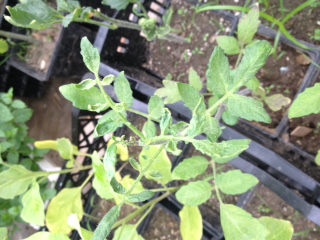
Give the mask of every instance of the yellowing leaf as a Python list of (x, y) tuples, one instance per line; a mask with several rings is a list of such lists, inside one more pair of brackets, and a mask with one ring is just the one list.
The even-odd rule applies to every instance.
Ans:
[(264, 100), (265, 102), (272, 111), (278, 111), (282, 109), (282, 108), (287, 106), (291, 103), (291, 99), (282, 95), (283, 94), (273, 94), (275, 95), (267, 96)]
[(76, 229), (82, 240), (92, 240), (93, 238), (93, 232), (91, 232), (81, 227), (79, 221), (77, 214), (71, 214), (68, 218), (68, 224), (71, 228)]
[(57, 150), (57, 141), (53, 140), (45, 140), (43, 141), (35, 141), (34, 145), (35, 145), (36, 148), (41, 149), (50, 149), (58, 151)]
[(114, 240), (143, 240), (143, 236), (142, 238), (138, 233), (136, 228), (135, 225), (130, 224), (127, 224), (120, 226), (115, 232), (113, 239)]
[(261, 217), (259, 220), (259, 222), (263, 225), (269, 230), (269, 234), (267, 236), (266, 240), (291, 240), (294, 232), (294, 230), (292, 225), (289, 221), (281, 220), (269, 217)]
[(221, 218), (221, 222), (225, 237), (226, 240), (241, 240), (245, 239), (249, 240), (260, 240), (265, 239), (269, 232), (257, 219), (253, 218), (251, 214), (240, 208), (234, 205), (228, 204), (221, 204), (220, 208)]
[(83, 209), (81, 197), (81, 193), (82, 187), (78, 187), (76, 188), (65, 188), (54, 197), (50, 203), (48, 207), (46, 218), (46, 224), (51, 233), (57, 233), (68, 234), (73, 230), (68, 224), (68, 217), (72, 214), (77, 214), (79, 220), (81, 220), (84, 212)]
[(199, 239), (200, 240), (202, 237), (203, 228), (202, 217), (198, 207), (196, 206), (183, 206), (182, 210), (179, 213), (180, 218), (181, 222), (180, 223), (180, 227), (181, 235), (183, 240), (195, 240)]
[(32, 235), (27, 238), (23, 239), (26, 240), (70, 240), (70, 238), (66, 235), (57, 233), (43, 232), (38, 232)]
[[(120, 156), (120, 160), (125, 161), (127, 161), (129, 159), (129, 155), (128, 148), (126, 145), (119, 143), (116, 144), (117, 148), (117, 154), (121, 155)], [(115, 141), (112, 139), (111, 138), (108, 142), (107, 147), (110, 147)], [(121, 138), (117, 138), (117, 140), (119, 139)]]
[[(149, 163), (149, 161), (153, 161), (153, 163), (146, 173), (148, 179), (152, 179), (156, 181), (158, 181), (162, 184), (166, 184), (171, 181), (172, 177), (171, 174), (171, 170), (172, 164), (165, 150), (162, 150), (155, 160), (154, 157), (159, 150), (161, 146), (149, 146), (147, 150), (147, 148), (143, 148), (143, 149), (139, 156), (139, 160), (142, 168), (143, 170)], [(147, 175), (153, 175), (151, 174), (155, 172), (157, 172), (161, 174), (162, 178), (158, 179), (153, 178)]]
[(31, 188), (23, 195), (22, 199), (22, 203), (23, 207), (21, 213), (21, 218), (25, 221), (29, 223), (34, 224), (39, 226), (43, 226), (44, 224), (45, 217), (44, 208), (44, 204), (40, 194), (39, 188), (39, 184), (37, 182), (33, 182)]

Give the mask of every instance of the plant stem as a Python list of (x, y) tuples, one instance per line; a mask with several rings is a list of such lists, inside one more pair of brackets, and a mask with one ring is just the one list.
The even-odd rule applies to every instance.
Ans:
[(139, 220), (135, 225), (136, 230), (138, 227), (142, 222), (149, 214), (154, 207), (155, 205), (155, 203), (151, 205), (148, 209)]
[(83, 214), (84, 216), (97, 222), (100, 222), (101, 220), (102, 219), (93, 216), (84, 212)]
[(233, 93), (231, 92), (227, 92), (226, 94), (213, 105), (207, 110), (207, 112), (211, 117), (213, 113), (224, 101), (226, 101)]
[(94, 171), (91, 171), (87, 178), (85, 180), (81, 185), (80, 188), (83, 189), (93, 176), (94, 175)]
[(47, 173), (47, 176), (54, 174), (65, 174), (73, 172), (71, 171), (80, 170), (78, 171), (88, 170), (92, 168), (92, 166), (90, 165), (86, 166), (85, 166), (81, 168), (76, 168), (75, 170), (75, 168), (60, 170), (62, 171), (50, 172), (44, 172)]
[(114, 26), (126, 28), (133, 29), (141, 31), (141, 26), (140, 26), (136, 23), (129, 22), (127, 21), (123, 21), (118, 19), (112, 18), (106, 15), (105, 15), (99, 11), (96, 10), (93, 12), (96, 17), (104, 21), (106, 21), (110, 23), (116, 25)]
[(20, 40), (33, 43), (36, 42), (41, 42), (29, 35), (20, 34), (11, 32), (7, 32), (7, 31), (0, 30), (0, 36), (6, 37), (7, 38)]
[(157, 203), (166, 198), (174, 192), (173, 190), (162, 195), (157, 198), (156, 198), (142, 206), (140, 209), (138, 209), (134, 212), (130, 214), (124, 218), (120, 220), (113, 225), (112, 229), (114, 229), (118, 227), (124, 223), (124, 222), (128, 222), (133, 219), (148, 208), (152, 205), (156, 204)]
[[(217, 197), (219, 201), (220, 204), (223, 204), (223, 202), (218, 188), (216, 183), (214, 183), (214, 188), (217, 195)], [(216, 165), (216, 164), (214, 160), (211, 161), (211, 162), (213, 170), (213, 175), (215, 182), (217, 178)]]
[(127, 120), (122, 114), (116, 111), (115, 111), (114, 107), (115, 103), (113, 101), (106, 93), (101, 83), (100, 78), (98, 74), (99, 73), (94, 73), (96, 80), (97, 83), (100, 89), (100, 90), (109, 106), (116, 112), (121, 119), (124, 124), (132, 131), (138, 136), (140, 137), (142, 141), (144, 141), (146, 140), (144, 135), (143, 135), (141, 131), (140, 131), (133, 125), (129, 122)]

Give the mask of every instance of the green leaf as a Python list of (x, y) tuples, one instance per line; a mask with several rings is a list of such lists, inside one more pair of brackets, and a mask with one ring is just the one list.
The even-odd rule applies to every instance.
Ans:
[(70, 141), (70, 140), (66, 138), (62, 138), (57, 140), (57, 144), (56, 146), (60, 156), (64, 159), (69, 160), (73, 159), (73, 155), (74, 147)]
[(213, 117), (206, 115), (206, 118), (204, 126), (204, 130), (203, 132), (207, 135), (208, 139), (212, 142), (216, 142), (218, 138), (221, 134), (222, 132), (218, 120)]
[(262, 40), (261, 41), (257, 41), (245, 49), (245, 52), (243, 57), (240, 63), (238, 68), (235, 71), (233, 79), (234, 79), (235, 89), (236, 90), (242, 86), (243, 86), (249, 81), (254, 78), (259, 69), (264, 65), (268, 58), (272, 50), (272, 47), (268, 41)]
[(231, 195), (235, 195), (244, 193), (251, 189), (253, 187), (258, 184), (259, 180), (254, 176), (250, 174), (247, 174), (243, 173), (239, 170), (232, 170), (227, 172), (219, 174), (218, 175), (216, 179), (216, 183), (218, 187), (223, 193)]
[[(59, 89), (61, 93), (65, 98), (73, 103), (73, 106), (82, 110), (90, 110), (90, 106), (93, 106), (97, 104), (105, 104), (105, 100), (101, 94), (100, 90), (99, 89), (95, 87), (85, 90), (80, 90), (77, 86), (76, 84), (70, 84), (62, 86)], [(105, 109), (109, 108), (106, 105)]]
[(117, 76), (115, 80), (114, 87), (116, 95), (121, 102), (126, 104), (127, 107), (131, 107), (133, 105), (133, 101), (132, 90), (131, 90), (129, 82), (126, 77), (124, 73), (125, 72), (120, 72), (118, 76)]
[(320, 113), (320, 83), (316, 83), (313, 87), (308, 88), (303, 92), (299, 94), (296, 100), (295, 100), (290, 108), (289, 113), (289, 118), (295, 118), (304, 116), (312, 114), (316, 114)]
[(157, 132), (156, 126), (154, 122), (150, 120), (147, 120), (144, 125), (142, 131), (143, 134), (148, 138), (150, 138), (156, 136)]
[(179, 213), (180, 219), (180, 229), (181, 235), (183, 240), (193, 240), (202, 239), (203, 227), (201, 212), (197, 206), (183, 206), (183, 207)]
[(274, 94), (270, 96), (267, 96), (264, 100), (265, 102), (272, 111), (278, 111), (282, 109), (282, 108), (287, 106), (291, 103), (291, 99), (282, 95), (283, 94)]
[(185, 159), (181, 162), (178, 165), (173, 171), (172, 174), (173, 179), (190, 180), (188, 179), (195, 178), (203, 173), (207, 170), (208, 166), (208, 160), (201, 156), (193, 156), (193, 157)]
[(239, 119), (238, 117), (234, 116), (231, 112), (227, 110), (228, 111), (226, 111), (222, 114), (222, 118), (224, 122), (228, 125), (233, 126), (237, 124)]
[(83, 58), (83, 60), (86, 66), (92, 73), (97, 74), (98, 74), (100, 65), (100, 57), (98, 49), (93, 47), (93, 46), (86, 37), (83, 37), (81, 40), (81, 54)]
[(197, 72), (191, 67), (189, 70), (188, 79), (190, 85), (194, 87), (197, 91), (201, 91), (202, 89), (203, 88), (201, 79)]
[(25, 123), (31, 119), (33, 112), (33, 110), (28, 108), (24, 108), (26, 109), (17, 109), (12, 112), (14, 119), (15, 122), (18, 123)]
[(108, 148), (104, 156), (103, 163), (104, 161), (104, 167), (107, 174), (107, 178), (109, 182), (114, 176), (116, 172), (115, 165), (117, 161), (117, 147), (115, 143), (112, 143)]
[(207, 79), (207, 89), (218, 97), (222, 97), (232, 85), (230, 74), (230, 67), (228, 59), (224, 54), (222, 49), (219, 47), (215, 47), (210, 59), (208, 69), (206, 73)]
[(228, 110), (233, 116), (238, 117), (245, 119), (249, 121), (254, 121), (267, 123), (271, 123), (272, 120), (263, 107), (263, 104), (260, 102), (251, 98), (247, 97), (237, 94), (233, 94), (233, 95), (229, 97), (227, 104)]
[(40, 194), (40, 190), (39, 185), (37, 182), (33, 182), (31, 188), (23, 195), (22, 199), (22, 203), (23, 207), (21, 213), (21, 218), (28, 223), (33, 224), (40, 226), (44, 226), (45, 214), (44, 204)]
[(65, 18), (62, 19), (62, 23), (63, 27), (67, 28), (74, 19), (75, 17), (75, 12), (71, 12), (73, 13), (70, 13), (63, 17)]
[(196, 149), (205, 154), (211, 156), (214, 161), (221, 164), (226, 163), (232, 160), (238, 156), (238, 155), (249, 147), (250, 140), (246, 139), (242, 140), (235, 140), (223, 141), (219, 143), (213, 143), (207, 140), (201, 140), (192, 142), (192, 143)]
[(203, 97), (202, 99), (201, 97), (198, 103), (198, 104), (195, 109), (194, 109), (192, 118), (190, 122), (190, 126), (188, 132), (188, 136), (193, 138), (194, 137), (199, 135), (204, 132), (204, 129), (207, 123), (207, 116), (205, 113), (206, 108)]
[(238, 25), (238, 29), (237, 33), (240, 44), (243, 45), (251, 43), (257, 31), (260, 24), (259, 15), (259, 8), (257, 7), (253, 7), (248, 13), (241, 18)]
[(101, 83), (103, 86), (107, 86), (113, 83), (116, 78), (115, 76), (110, 74), (110, 75), (105, 76), (102, 80)]
[(151, 97), (148, 104), (148, 108), (149, 116), (154, 119), (159, 120), (161, 118), (164, 107), (164, 104), (162, 100), (159, 96), (154, 95), (154, 96)]
[(255, 77), (251, 79), (244, 85), (247, 87), (247, 88), (254, 92), (258, 90), (261, 84), (259, 80)]
[(94, 235), (93, 240), (99, 240), (106, 239), (109, 234), (111, 231), (112, 227), (116, 222), (118, 219), (120, 215), (121, 210), (121, 206), (117, 206), (119, 205), (112, 207), (110, 211), (105, 215), (98, 225), (95, 231), (94, 230)]
[(90, 89), (96, 85), (96, 80), (88, 79), (86, 79), (82, 81), (78, 84), (76, 84), (76, 87), (80, 89), (81, 90), (86, 90)]
[(20, 109), (27, 108), (27, 106), (23, 101), (16, 99), (12, 102), (11, 106), (16, 109)]
[(166, 148), (165, 148), (167, 152), (168, 152), (176, 156), (179, 156), (181, 153), (183, 151), (178, 148), (178, 143), (174, 141), (169, 141), (169, 143), (167, 143)]
[(8, 238), (8, 229), (5, 227), (0, 227), (0, 239), (7, 240)]
[(130, 202), (136, 203), (139, 202), (143, 202), (152, 198), (155, 194), (154, 192), (150, 191), (145, 191), (135, 194), (133, 194), (129, 195), (126, 199)]
[(225, 54), (229, 55), (233, 55), (238, 54), (240, 53), (240, 49), (239, 44), (236, 38), (231, 36), (218, 36), (216, 39), (219, 47), (223, 50)]
[(142, 238), (138, 233), (135, 225), (129, 224), (124, 224), (117, 228), (114, 235), (113, 240), (143, 240), (143, 236)]
[(141, 171), (141, 167), (139, 163), (133, 158), (129, 158), (129, 162), (131, 166), (135, 169), (140, 172)]
[(0, 122), (7, 122), (11, 121), (14, 117), (11, 112), (9, 108), (5, 105), (2, 103), (0, 103), (0, 113), (1, 119), (0, 117)]
[(109, 6), (114, 9), (118, 10), (122, 10), (126, 9), (128, 5), (130, 2), (130, 0), (102, 0), (102, 4)]
[(107, 174), (103, 164), (100, 159), (98, 154), (95, 150), (92, 156), (92, 160), (94, 173), (94, 177), (93, 182), (92, 184), (97, 193), (101, 198), (108, 199), (113, 199), (115, 195), (115, 194), (107, 178)]
[(4, 41), (6, 40), (0, 38), (0, 54), (4, 54), (5, 53), (9, 50), (9, 46), (7, 42), (8, 41)]
[(242, 209), (234, 205), (228, 204), (220, 204), (220, 215), (222, 227), (225, 235), (225, 239), (240, 240), (257, 240), (266, 239), (269, 232), (258, 220), (252, 217), (249, 213)]
[(110, 184), (114, 192), (120, 194), (126, 194), (127, 191), (126, 190), (122, 185), (122, 184), (119, 183), (115, 177), (113, 177), (110, 182)]
[(26, 2), (15, 5), (16, 6), (12, 8), (8, 6), (8, 10), (11, 16), (4, 16), (6, 20), (10, 23), (15, 26), (34, 29), (37, 30), (42, 30), (50, 27), (58, 22), (59, 22), (61, 15), (56, 11), (41, 0), (29, 0)]
[[(107, 134), (115, 132), (117, 129), (123, 126), (123, 121), (122, 119), (117, 112), (116, 112), (112, 110), (108, 112), (107, 112), (102, 118), (98, 120), (98, 123), (95, 129), (95, 135), (96, 137), (101, 136), (103, 136)], [(124, 111), (122, 114), (125, 118), (126, 116), (125, 112)]]
[(18, 164), (20, 159), (19, 158), (19, 153), (16, 151), (12, 151), (8, 152), (8, 153), (6, 157), (8, 163), (11, 164)]
[(162, 98), (165, 98), (164, 103), (165, 104), (173, 104), (180, 101), (181, 99), (181, 97), (179, 93), (177, 82), (176, 82), (169, 80), (163, 80), (163, 83), (164, 87), (156, 90), (155, 95), (156, 95)]
[(278, 239), (285, 240), (291, 240), (294, 232), (293, 226), (292, 226), (291, 222), (285, 220), (281, 220), (270, 217), (261, 217), (260, 219), (259, 217), (259, 222), (269, 230), (269, 235), (267, 235), (266, 240), (280, 240)]
[(195, 111), (198, 106), (198, 111), (204, 111), (206, 108), (204, 101), (201, 100), (203, 100), (203, 96), (193, 87), (190, 85), (182, 83), (178, 83), (178, 87), (179, 93), (186, 107), (188, 107), (191, 111)]
[(192, 182), (182, 187), (177, 191), (176, 196), (177, 200), (184, 205), (189, 206), (197, 206), (202, 204), (209, 200), (212, 194), (212, 187), (208, 182), (204, 181), (198, 181), (196, 182)]
[(46, 217), (46, 225), (50, 231), (50, 232), (55, 233), (69, 234), (73, 230), (68, 224), (68, 217), (72, 214), (77, 214), (79, 220), (81, 220), (84, 212), (83, 209), (81, 195), (82, 187), (78, 187), (76, 188), (65, 188), (60, 191), (51, 201), (48, 207)]
[(127, 190), (129, 190), (135, 183), (135, 188), (133, 189), (132, 194), (135, 194), (140, 193), (146, 190), (143, 186), (141, 182), (134, 183), (137, 181), (129, 176), (131, 175), (127, 175), (125, 176), (121, 179), (121, 183), (123, 187)]
[[(159, 150), (160, 146), (149, 146), (148, 149), (144, 147), (139, 156), (140, 166), (141, 164), (142, 170), (143, 169), (150, 163), (148, 162), (152, 160), (153, 162), (151, 166), (146, 173), (148, 179), (152, 179), (153, 180), (158, 181), (162, 184), (166, 184), (172, 180), (171, 173), (172, 164), (165, 150), (162, 150), (155, 160), (154, 158), (156, 154)], [(153, 178), (150, 176), (153, 172), (157, 172), (161, 174), (162, 178), (161, 179), (157, 179)]]
[(160, 121), (161, 136), (162, 135), (163, 135), (167, 133), (169, 128), (170, 127), (172, 123), (172, 119), (170, 110), (166, 108), (165, 107), (162, 113), (162, 117)]
[(73, 11), (77, 8), (80, 8), (81, 7), (79, 1), (69, 0), (57, 0), (57, 10), (60, 12), (65, 12), (69, 13)]
[(12, 199), (16, 196), (20, 195), (26, 192), (29, 186), (41, 173), (40, 171), (40, 174), (36, 172), (32, 172), (28, 170), (24, 167), (20, 165), (11, 165), (10, 168), (0, 173), (0, 198), (7, 199)]
[(40, 240), (38, 239), (45, 240), (70, 240), (70, 238), (66, 235), (58, 233), (42, 232), (38, 232), (23, 240)]
[(81, 227), (80, 224), (77, 214), (71, 214), (68, 218), (68, 224), (71, 228), (76, 229), (82, 240), (92, 240), (93, 238), (93, 232), (91, 232)]

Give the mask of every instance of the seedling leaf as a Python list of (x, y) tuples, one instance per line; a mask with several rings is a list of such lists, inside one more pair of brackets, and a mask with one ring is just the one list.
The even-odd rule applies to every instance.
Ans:
[(88, 69), (93, 73), (96, 74), (98, 74), (100, 65), (100, 57), (98, 49), (93, 47), (93, 46), (86, 37), (83, 37), (81, 40), (81, 54), (83, 58), (83, 61)]
[[(111, 133), (115, 131), (119, 128), (123, 126), (122, 118), (118, 115), (119, 114), (112, 110), (108, 112), (100, 119), (99, 119), (98, 123), (95, 129), (95, 136), (103, 136), (107, 134)], [(121, 115), (126, 116), (125, 112), (124, 111)]]
[(213, 52), (210, 59), (208, 69), (206, 74), (207, 78), (207, 89), (211, 92), (212, 92), (219, 98), (224, 95), (231, 86), (230, 68), (228, 59), (227, 58), (224, 54), (222, 49), (220, 47), (216, 47)]
[(291, 99), (282, 95), (283, 94), (273, 94), (273, 95), (265, 97), (264, 101), (272, 111), (278, 111), (282, 109), (282, 108), (287, 106), (291, 103)]
[(75, 85), (77, 84), (69, 84), (67, 85), (61, 86), (59, 89), (62, 95), (68, 100), (72, 102), (74, 107), (84, 110), (90, 110), (90, 106), (93, 106), (98, 104), (105, 105), (105, 106), (104, 110), (108, 108), (107, 104), (106, 106), (105, 104), (105, 100), (101, 94), (99, 89), (95, 87), (85, 90), (81, 90)]
[(225, 54), (229, 55), (233, 55), (238, 54), (240, 53), (240, 49), (239, 44), (236, 38), (235, 38), (231, 36), (218, 36), (216, 39), (219, 47), (223, 50)]
[(81, 197), (81, 193), (82, 187), (78, 187), (76, 188), (65, 188), (60, 191), (51, 201), (48, 207), (46, 218), (46, 225), (50, 231), (50, 232), (55, 233), (59, 233), (68, 234), (73, 230), (68, 224), (68, 217), (72, 214), (77, 214), (79, 220), (81, 220), (84, 212), (83, 209)]
[(223, 193), (231, 195), (235, 195), (245, 193), (259, 182), (257, 178), (250, 174), (247, 174), (243, 173), (239, 170), (233, 170), (231, 171), (227, 171), (229, 172), (219, 174), (216, 179), (216, 183), (218, 187)]
[(23, 195), (22, 199), (22, 203), (23, 207), (20, 215), (23, 220), (31, 224), (34, 224), (39, 226), (43, 226), (44, 224), (45, 217), (44, 210), (44, 204), (40, 194), (39, 185), (37, 182), (33, 182), (31, 188)]
[(240, 88), (240, 87), (245, 85), (249, 80), (253, 79), (260, 68), (264, 65), (268, 58), (272, 50), (272, 47), (268, 41), (262, 40), (263, 41), (258, 41), (254, 43), (245, 49), (245, 53), (240, 63), (238, 68), (235, 70), (234, 77), (233, 77), (236, 88)]
[(240, 19), (238, 26), (238, 30), (237, 34), (238, 36), (239, 42), (243, 47), (243, 45), (251, 43), (257, 31), (260, 24), (259, 15), (259, 8), (257, 7), (253, 7), (249, 12)]
[(192, 182), (182, 187), (177, 191), (176, 196), (177, 200), (181, 203), (186, 206), (197, 206), (202, 204), (209, 200), (212, 194), (212, 187), (208, 182), (204, 181), (198, 181), (196, 182)]
[(97, 240), (106, 239), (109, 234), (110, 234), (112, 227), (116, 222), (118, 219), (120, 215), (121, 210), (121, 206), (117, 206), (119, 205), (112, 207), (110, 211), (105, 215), (98, 225), (95, 231), (94, 232), (93, 240)]
[(15, 7), (8, 7), (8, 10), (11, 16), (4, 16), (6, 20), (10, 23), (15, 26), (34, 29), (35, 30), (42, 30), (50, 27), (58, 22), (59, 22), (61, 15), (56, 11), (41, 0), (29, 0), (26, 2), (17, 4)]
[(114, 235), (113, 240), (120, 240), (118, 239), (127, 240), (143, 240), (145, 239), (138, 234), (136, 226), (131, 224), (125, 224), (117, 228)]
[(164, 87), (160, 88), (157, 91), (156, 89), (155, 95), (156, 95), (162, 98), (165, 98), (164, 103), (165, 104), (173, 104), (180, 101), (181, 99), (181, 97), (179, 93), (177, 82), (176, 82), (169, 80), (163, 80), (163, 83)]
[(130, 85), (126, 77), (125, 76), (124, 72), (120, 72), (118, 76), (117, 76), (115, 80), (114, 87), (116, 95), (121, 102), (124, 103), (125, 103), (126, 107), (131, 107), (133, 103), (133, 100), (132, 91), (130, 87)]
[(259, 220), (260, 223), (269, 230), (269, 233), (265, 239), (268, 240), (279, 240), (277, 239), (286, 240), (291, 240), (294, 232), (294, 230), (292, 225), (289, 221), (281, 220), (269, 217), (261, 217)]
[(161, 118), (164, 106), (164, 104), (162, 100), (159, 96), (152, 96), (149, 101), (148, 105), (148, 109), (149, 115), (150, 117), (155, 119), (157, 120)]
[(254, 121), (267, 123), (271, 123), (271, 119), (263, 107), (263, 104), (260, 102), (251, 98), (247, 97), (237, 94), (233, 94), (233, 95), (229, 97), (227, 104), (228, 111), (229, 111), (233, 116), (238, 117), (245, 119), (249, 121)]
[(109, 6), (114, 9), (118, 10), (122, 10), (126, 9), (128, 5), (130, 2), (130, 0), (103, 0), (102, 3), (103, 4)]
[(173, 179), (190, 180), (188, 179), (195, 178), (205, 172), (208, 167), (208, 160), (201, 156), (193, 156), (193, 157), (185, 159), (181, 162), (178, 165), (173, 171), (172, 174)]
[(299, 94), (297, 99), (295, 100), (290, 108), (289, 113), (289, 118), (295, 118), (304, 116), (312, 114), (316, 114), (320, 113), (320, 83), (316, 83), (313, 87), (308, 88), (303, 92)]
[(269, 232), (257, 219), (253, 218), (251, 214), (240, 208), (234, 205), (228, 204), (221, 204), (220, 208), (221, 220), (222, 227), (225, 235), (226, 239), (238, 240), (249, 239), (257, 239), (255, 240), (266, 239)]
[(197, 72), (191, 67), (189, 70), (188, 80), (190, 85), (194, 87), (197, 91), (201, 91), (202, 89), (203, 88), (201, 79)]
[(182, 210), (179, 212), (180, 220), (180, 229), (183, 240), (192, 240), (201, 239), (202, 237), (203, 226), (201, 213), (198, 207), (196, 206), (183, 206)]
[(143, 202), (150, 199), (154, 196), (155, 193), (151, 191), (144, 191), (136, 194), (132, 194), (127, 197), (127, 200), (130, 202), (135, 203), (139, 202)]

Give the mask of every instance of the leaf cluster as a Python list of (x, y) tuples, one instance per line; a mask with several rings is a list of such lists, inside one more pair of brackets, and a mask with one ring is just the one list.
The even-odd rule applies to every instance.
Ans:
[[(92, 239), (97, 240), (104, 239), (114, 230), (114, 239), (142, 239), (135, 229), (158, 202), (165, 197), (174, 194), (183, 207), (179, 213), (181, 220), (180, 228), (183, 239), (201, 239), (203, 223), (199, 207), (215, 195), (220, 203), (221, 221), (227, 239), (272, 239), (280, 232), (284, 234), (283, 239), (290, 239), (293, 231), (291, 225), (285, 221), (270, 219), (257, 219), (238, 207), (224, 203), (220, 194), (236, 195), (244, 193), (256, 185), (258, 181), (257, 177), (234, 170), (224, 173), (217, 173), (217, 166), (232, 161), (249, 147), (250, 139), (235, 139), (224, 141), (218, 141), (222, 131), (219, 121), (221, 111), (225, 110), (230, 116), (255, 121), (270, 122), (270, 118), (259, 101), (238, 94), (239, 89), (252, 79), (266, 61), (271, 51), (271, 45), (265, 41), (258, 41), (247, 47), (238, 68), (231, 70), (227, 58), (220, 47), (215, 48), (208, 66), (206, 88), (215, 96), (208, 102), (201, 92), (203, 87), (201, 79), (193, 68), (189, 73), (189, 85), (169, 80), (164, 80), (164, 87), (156, 91), (155, 95), (148, 100), (148, 114), (132, 109), (134, 101), (129, 83), (123, 71), (117, 76), (107, 76), (101, 80), (99, 75), (100, 55), (86, 37), (81, 40), (81, 53), (85, 64), (94, 77), (77, 84), (71, 84), (60, 87), (62, 95), (80, 109), (101, 113), (103, 116), (99, 119), (94, 131), (95, 136), (107, 136), (126, 125), (135, 135), (129, 139), (124, 136), (112, 138), (104, 155), (100, 156), (96, 151), (92, 154), (84, 154), (92, 159), (92, 170), (81, 187), (65, 188), (54, 197), (49, 205), (45, 218), (49, 232), (40, 234), (52, 237), (61, 233), (67, 240), (67, 236), (74, 228), (86, 240)], [(93, 187), (101, 198), (115, 201), (115, 206), (102, 218), (94, 233), (80, 227), (80, 222), (84, 214), (81, 199), (81, 193), (85, 185), (92, 178)], [(17, 165), (13, 165), (1, 175), (11, 176), (11, 178), (4, 177), (4, 186), (11, 182), (15, 187), (10, 196), (23, 195), (28, 201), (28, 191), (36, 191), (38, 178), (51, 173), (31, 172)], [(73, 155), (83, 155), (64, 138), (57, 141), (36, 142), (36, 146), (42, 148), (56, 149), (63, 158), (73, 161)], [(182, 101), (186, 108), (193, 113), (189, 122), (176, 122), (171, 115), (170, 109), (164, 104)], [(174, 168), (169, 155), (180, 155), (179, 145), (180, 141), (191, 145), (200, 152), (194, 156), (185, 159)], [(135, 179), (116, 168), (117, 164), (126, 160), (138, 175)], [(134, 126), (127, 117), (131, 111), (145, 118), (142, 127)], [(134, 212), (120, 219), (121, 211), (125, 204), (135, 207)], [(142, 150), (137, 158), (130, 157), (128, 153), (131, 146), (139, 146)], [(147, 188), (142, 184), (142, 180), (154, 181), (161, 189)], [(133, 226), (128, 222), (143, 213), (138, 223)], [(105, 89), (106, 85), (114, 89), (114, 96), (108, 95)], [(45, 217), (39, 212), (37, 219), (43, 221)], [(280, 230), (273, 231), (274, 224), (281, 226)], [(0, 198), (9, 190), (4, 188)], [(159, 197), (154, 194), (159, 191), (163, 193)], [(28, 238), (33, 240), (38, 233)], [(31, 201), (42, 203), (36, 198)]]

